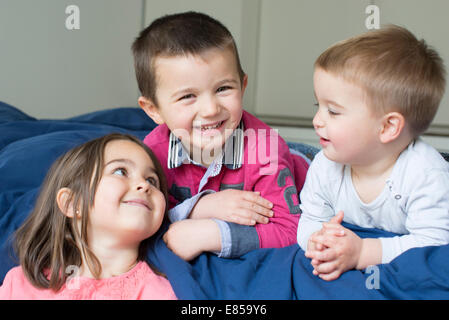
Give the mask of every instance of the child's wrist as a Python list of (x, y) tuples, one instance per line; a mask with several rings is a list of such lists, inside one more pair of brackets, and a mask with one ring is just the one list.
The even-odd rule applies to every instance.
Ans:
[(205, 194), (201, 196), (193, 207), (189, 215), (189, 218), (196, 219), (204, 219), (209, 218), (207, 215), (207, 211), (201, 209), (204, 207), (208, 207), (203, 205), (205, 197), (209, 194)]
[(355, 268), (359, 270), (365, 269), (371, 265), (375, 265), (381, 263), (382, 256), (382, 252), (381, 243), (379, 239), (364, 238), (361, 242), (361, 246), (358, 258), (356, 264)]

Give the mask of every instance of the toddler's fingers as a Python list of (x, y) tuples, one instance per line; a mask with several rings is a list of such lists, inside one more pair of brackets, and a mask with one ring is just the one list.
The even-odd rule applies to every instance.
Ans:
[(322, 224), (323, 228), (322, 229), (323, 233), (329, 234), (337, 236), (343, 236), (346, 234), (344, 229), (341, 225), (329, 223), (327, 223), (326, 222)]
[(315, 267), (315, 269), (320, 275), (323, 274), (329, 274), (337, 270), (338, 266), (337, 262), (333, 261), (329, 261), (331, 262), (325, 262), (321, 263)]
[(326, 262), (335, 260), (337, 257), (335, 250), (331, 249), (333, 248), (328, 248), (326, 249), (321, 251), (317, 251), (309, 252), (306, 256), (306, 257), (310, 258), (314, 258), (312, 259), (315, 260), (322, 262)]
[(319, 274), (318, 276), (322, 279), (326, 281), (332, 281), (338, 279), (341, 274), (341, 271), (339, 270), (334, 270), (336, 271), (326, 274)]
[(323, 248), (319, 250), (321, 250), (325, 248), (326, 247), (333, 247), (334, 244), (335, 246), (336, 240), (337, 240), (335, 236), (327, 234), (315, 234), (311, 236), (311, 240), (316, 243), (316, 247), (317, 249), (320, 244), (322, 247)]

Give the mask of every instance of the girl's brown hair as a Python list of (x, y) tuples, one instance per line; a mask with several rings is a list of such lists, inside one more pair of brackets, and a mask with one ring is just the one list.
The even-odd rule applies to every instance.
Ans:
[[(26, 276), (34, 286), (42, 288), (49, 288), (56, 291), (60, 289), (69, 275), (65, 273), (69, 266), (81, 266), (83, 256), (87, 259), (86, 263), (94, 276), (98, 277), (101, 273), (101, 267), (100, 263), (88, 246), (87, 232), (88, 214), (93, 204), (97, 186), (101, 178), (104, 164), (104, 151), (107, 144), (115, 140), (126, 140), (134, 142), (145, 150), (154, 164), (160, 183), (160, 189), (166, 200), (166, 213), (168, 208), (167, 199), (167, 184), (161, 165), (151, 150), (137, 138), (131, 135), (114, 133), (87, 142), (72, 149), (57, 159), (50, 168), (42, 185), (34, 209), (21, 227), (16, 231), (14, 247)], [(65, 187), (71, 189), (71, 198), (65, 202), (72, 207), (73, 211), (80, 210), (80, 218), (75, 214), (73, 218), (67, 217), (59, 208), (56, 200), (58, 191)], [(139, 248), (138, 260), (144, 260), (151, 237), (142, 241)], [(81, 220), (81, 228), (77, 227), (77, 220)]]

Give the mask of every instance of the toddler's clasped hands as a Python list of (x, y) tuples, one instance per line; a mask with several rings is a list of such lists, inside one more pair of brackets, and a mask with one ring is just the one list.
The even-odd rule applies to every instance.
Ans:
[(344, 214), (342, 210), (328, 222), (323, 223), (322, 229), (312, 234), (309, 239), (307, 249), (305, 256), (311, 259), (311, 263), (314, 268), (313, 274), (318, 276), (322, 279), (328, 281), (335, 280), (344, 272), (351, 269), (358, 268), (359, 259), (363, 244), (362, 239), (349, 229), (343, 227), (341, 224)]

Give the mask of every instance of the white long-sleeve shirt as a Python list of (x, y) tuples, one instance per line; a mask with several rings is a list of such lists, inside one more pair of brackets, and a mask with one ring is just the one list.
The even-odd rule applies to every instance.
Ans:
[(435, 149), (417, 138), (400, 155), (384, 188), (380, 195), (370, 203), (364, 203), (359, 197), (352, 182), (350, 166), (341, 164), (331, 161), (325, 157), (322, 151), (317, 154), (309, 169), (305, 184), (300, 194), (302, 214), (298, 226), (297, 240), (302, 249), (306, 250), (308, 240), (312, 233), (321, 229), (322, 223), (328, 221), (340, 210), (344, 211), (344, 222), (368, 228), (376, 228), (396, 233), (401, 235), (388, 238), (380, 238), (382, 246), (382, 263), (388, 263), (403, 252), (414, 247), (449, 244), (449, 165)]

